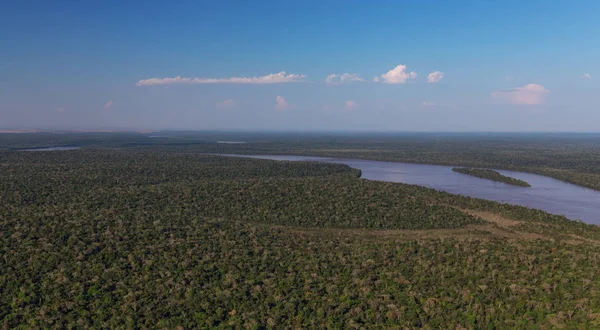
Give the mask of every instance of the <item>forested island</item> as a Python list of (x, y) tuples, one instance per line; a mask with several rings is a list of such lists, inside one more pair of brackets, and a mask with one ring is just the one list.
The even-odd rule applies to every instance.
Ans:
[(522, 187), (531, 187), (531, 185), (525, 181), (503, 175), (498, 172), (493, 170), (487, 169), (467, 168), (461, 167), (459, 168), (453, 168), (452, 171), (463, 174), (469, 175), (494, 181)]
[(344, 165), (303, 162), (285, 162), (204, 155), (193, 151), (191, 143), (177, 146), (145, 145), (137, 147), (91, 147), (78, 150), (38, 152), (0, 151), (0, 318), (6, 328), (227, 328), (231, 327), (252, 328), (536, 328), (597, 328), (600, 324), (600, 282), (596, 281), (600, 250), (600, 228), (541, 211), (449, 194), (418, 186), (362, 180), (358, 171)]

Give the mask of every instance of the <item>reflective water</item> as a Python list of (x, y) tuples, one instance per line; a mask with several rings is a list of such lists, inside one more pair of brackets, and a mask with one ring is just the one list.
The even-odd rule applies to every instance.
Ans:
[(80, 148), (81, 147), (71, 146), (61, 146), (63, 147), (58, 146), (60, 147), (52, 147), (38, 148), (20, 149), (20, 151), (27, 151), (31, 152), (40, 151), (60, 151), (75, 150), (79, 150)]
[(318, 161), (345, 164), (361, 170), (363, 178), (373, 180), (413, 184), (461, 195), (514, 204), (542, 210), (556, 214), (561, 214), (571, 219), (593, 224), (600, 224), (600, 192), (564, 182), (548, 177), (527, 173), (498, 170), (502, 174), (531, 183), (531, 187), (519, 187), (454, 172), (450, 166), (445, 166), (386, 162), (366, 160), (280, 155), (255, 155), (249, 156), (229, 155), (263, 159), (297, 161)]

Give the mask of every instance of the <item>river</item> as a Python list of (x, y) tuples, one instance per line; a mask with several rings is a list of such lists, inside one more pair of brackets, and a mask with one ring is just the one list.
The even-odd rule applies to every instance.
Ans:
[(30, 152), (47, 151), (60, 151), (79, 150), (80, 148), (81, 147), (73, 146), (59, 146), (55, 147), (51, 147), (35, 148), (22, 149), (18, 149), (18, 151), (26, 151)]
[(586, 223), (600, 225), (600, 192), (547, 177), (528, 173), (498, 170), (502, 174), (528, 182), (532, 187), (520, 187), (454, 172), (450, 166), (387, 162), (366, 160), (303, 156), (277, 155), (226, 155), (230, 156), (289, 161), (314, 161), (344, 164), (362, 171), (362, 177), (371, 180), (412, 184), (435, 189), (455, 194), (513, 204), (543, 210), (550, 213), (563, 215), (573, 220), (580, 220)]

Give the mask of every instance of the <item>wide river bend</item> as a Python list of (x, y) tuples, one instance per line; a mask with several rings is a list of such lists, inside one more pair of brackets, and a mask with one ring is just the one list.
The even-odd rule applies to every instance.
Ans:
[(452, 171), (452, 167), (448, 166), (387, 162), (366, 160), (303, 156), (279, 155), (223, 155), (229, 156), (288, 161), (313, 161), (344, 164), (362, 171), (362, 177), (371, 180), (412, 184), (435, 189), (455, 194), (513, 204), (543, 210), (550, 213), (563, 215), (573, 220), (580, 220), (586, 223), (600, 225), (600, 192), (547, 177), (528, 173), (498, 170), (502, 174), (528, 182), (532, 187), (520, 187), (458, 173)]

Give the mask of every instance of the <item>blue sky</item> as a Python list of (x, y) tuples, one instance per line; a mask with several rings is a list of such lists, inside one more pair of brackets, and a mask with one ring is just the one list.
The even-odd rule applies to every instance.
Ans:
[(0, 4), (0, 128), (153, 128), (268, 130), (467, 131), (600, 131), (600, 37), (600, 1), (379, 1), (375, 5), (365, 1), (77, 1), (10, 1)]

